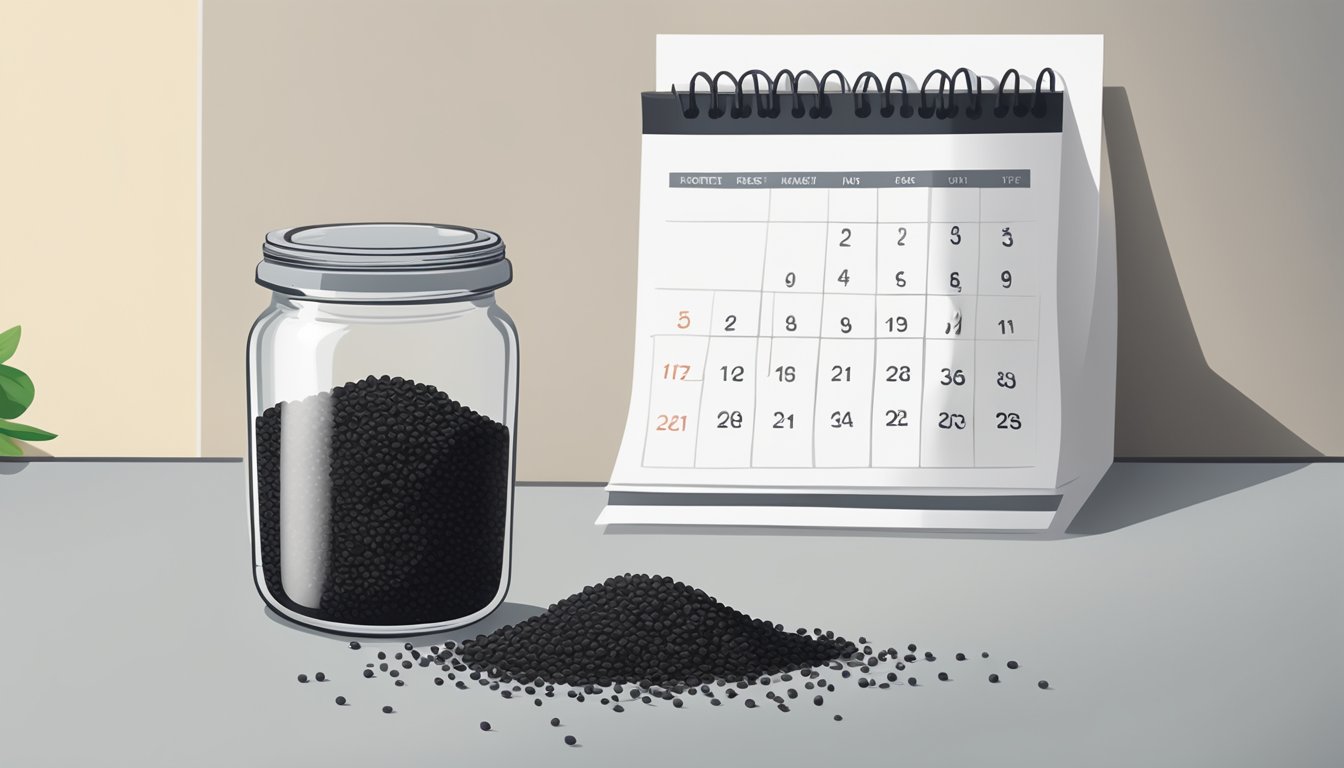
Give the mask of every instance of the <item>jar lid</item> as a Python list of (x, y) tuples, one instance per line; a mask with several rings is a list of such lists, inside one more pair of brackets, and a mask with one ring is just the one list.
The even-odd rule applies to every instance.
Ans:
[(388, 222), (323, 224), (276, 230), (268, 233), (262, 246), (263, 258), (256, 270), (256, 282), (280, 293), (318, 300), (369, 302), (410, 302), (451, 300), (491, 291), (508, 284), (513, 276), (501, 237), (493, 232), (475, 228), (437, 224)]

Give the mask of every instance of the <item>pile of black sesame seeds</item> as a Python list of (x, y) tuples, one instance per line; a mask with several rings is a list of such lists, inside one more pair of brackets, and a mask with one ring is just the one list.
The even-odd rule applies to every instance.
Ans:
[[(785, 714), (802, 704), (822, 709), (840, 684), (872, 691), (924, 687), (915, 673), (925, 667), (936, 684), (954, 683), (958, 664), (971, 660), (964, 652), (956, 652), (951, 663), (911, 642), (903, 649), (874, 647), (862, 636), (854, 643), (820, 628), (786, 631), (783, 626), (753, 619), (718, 602), (701, 591), (666, 577), (624, 574), (584, 589), (528, 620), (458, 643), (451, 640), (421, 648), (406, 641), (398, 652), (376, 651), (361, 673), (368, 680), (388, 680), (399, 688), (419, 669), (426, 683), (449, 690), (484, 690), (540, 708), (556, 697), (596, 703), (616, 714), (666, 701), (677, 710), (698, 699), (711, 707), (738, 705), (752, 710), (768, 705)], [(1009, 659), (1003, 678), (996, 671), (986, 677), (989, 684), (1005, 684), (1022, 665)], [(650, 643), (651, 652), (625, 640), (632, 638)], [(578, 739), (566, 733), (562, 743), (573, 747)], [(338, 706), (352, 706), (343, 694), (334, 699)], [(393, 715), (397, 710), (384, 703), (380, 711)], [(480, 731), (489, 732), (494, 726), (481, 720)], [(361, 652), (361, 642), (351, 641), (348, 647)], [(1039, 679), (1036, 687), (1049, 690), (1049, 682)], [(561, 718), (551, 717), (550, 726), (561, 727)], [(320, 671), (313, 678), (319, 682), (330, 679)], [(308, 675), (300, 674), (299, 683), (309, 683)]]

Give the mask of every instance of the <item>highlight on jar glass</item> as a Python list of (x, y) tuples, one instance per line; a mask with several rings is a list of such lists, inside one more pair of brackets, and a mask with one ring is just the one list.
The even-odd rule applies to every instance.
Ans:
[(518, 378), (517, 334), (511, 319), (496, 302), (495, 291), (511, 282), (512, 270), (497, 233), (468, 227), (409, 223), (363, 223), (307, 226), (268, 233), (255, 280), (272, 291), (271, 302), (253, 326), (248, 344), (251, 510), (254, 583), (266, 604), (291, 621), (332, 632), (362, 635), (408, 635), (445, 630), (481, 619), (503, 601), (509, 581)]

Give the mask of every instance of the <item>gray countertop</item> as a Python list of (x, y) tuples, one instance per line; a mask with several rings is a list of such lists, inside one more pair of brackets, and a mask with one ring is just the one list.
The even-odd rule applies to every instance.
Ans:
[[(606, 494), (594, 487), (523, 487), (518, 491), (512, 583), (507, 603), (489, 619), (450, 635), (465, 638), (523, 618), (588, 584), (623, 571), (673, 575), (748, 613), (793, 627), (824, 627), (886, 647), (913, 642), (941, 657), (918, 665), (924, 685), (863, 691), (845, 681), (819, 710), (801, 697), (791, 713), (687, 696), (687, 707), (635, 704), (619, 715), (593, 701), (504, 699), (483, 689), (436, 688), (429, 670), (413, 669), (404, 688), (360, 675), (377, 648), (400, 649), (400, 641), (369, 642), (357, 653), (342, 640), (287, 625), (266, 611), (252, 586), (244, 465), (236, 462), (38, 462), (0, 464), (0, 659), (0, 766), (132, 765), (137, 766), (741, 765), (1329, 766), (1344, 752), (1344, 535), (1344, 464), (1121, 464), (1114, 467), (1063, 541), (952, 539), (873, 532), (700, 530), (608, 533), (592, 525)], [(319, 671), (332, 680), (299, 685), (295, 675)], [(1002, 668), (1009, 657), (1022, 662), (1015, 673)]]

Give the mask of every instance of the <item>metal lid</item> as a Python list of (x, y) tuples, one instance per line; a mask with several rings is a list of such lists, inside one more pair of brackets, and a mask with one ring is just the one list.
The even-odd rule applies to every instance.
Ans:
[(319, 300), (366, 302), (409, 302), (451, 300), (491, 291), (510, 283), (513, 274), (500, 235), (487, 230), (439, 224), (390, 222), (312, 225), (268, 232), (262, 247), (263, 259), (256, 268), (257, 283), (285, 294)]

